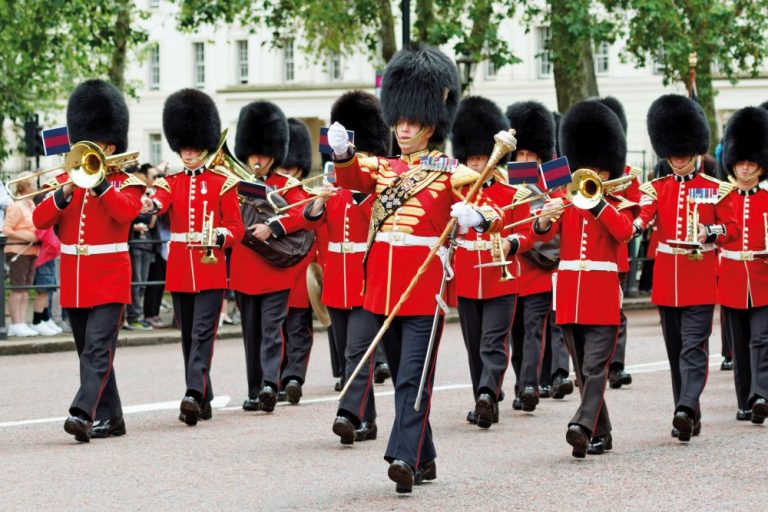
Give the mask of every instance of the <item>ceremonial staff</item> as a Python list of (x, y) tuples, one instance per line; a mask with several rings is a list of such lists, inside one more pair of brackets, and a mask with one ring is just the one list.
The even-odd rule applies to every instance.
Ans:
[[(454, 231), (457, 222), (457, 218), (452, 218), (443, 231), (438, 241), (432, 248), (415, 275), (389, 314), (358, 364), (349, 377), (339, 397), (341, 401), (356, 377), (373, 353), (402, 306), (408, 298), (438, 251)], [(500, 159), (508, 153), (516, 149), (516, 141), (514, 137), (514, 130), (498, 132), (494, 137), (495, 143), (491, 156), (482, 172), (471, 188), (464, 200), (465, 205), (473, 202), (480, 188), (492, 173)], [(435, 331), (434, 327), (427, 351), (424, 371), (422, 378), (418, 396), (421, 396), (425, 380), (426, 362), (430, 360), (435, 338)], [(444, 288), (445, 277), (444, 273), (440, 294)], [(415, 406), (418, 411), (418, 405)]]

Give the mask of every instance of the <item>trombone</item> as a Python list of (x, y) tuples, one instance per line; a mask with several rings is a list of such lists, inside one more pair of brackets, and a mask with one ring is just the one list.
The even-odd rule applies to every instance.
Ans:
[[(586, 167), (575, 171), (572, 175), (572, 182), (566, 185), (566, 196), (569, 201), (561, 207), (548, 213), (553, 214), (561, 212), (572, 205), (580, 209), (590, 209), (596, 206), (605, 195), (612, 194), (627, 189), (640, 173), (639, 169), (633, 168), (629, 175), (611, 180), (602, 181), (597, 173)], [(543, 215), (539, 214), (505, 225), (503, 229), (510, 229), (539, 219)], [(508, 209), (518, 205), (530, 202), (530, 198), (505, 206), (504, 209)], [(547, 192), (534, 196), (534, 198), (541, 198), (547, 195)]]
[[(4, 183), (10, 197), (16, 201), (52, 191), (70, 184), (74, 184), (81, 188), (90, 189), (96, 187), (111, 173), (138, 165), (139, 152), (128, 152), (116, 155), (106, 156), (103, 151), (96, 143), (89, 141), (82, 141), (73, 145), (71, 149), (66, 155), (64, 163), (60, 166), (49, 169), (38, 171), (24, 178), (17, 178)], [(62, 168), (70, 177), (64, 182), (22, 195), (17, 195), (10, 191), (15, 189), (14, 184), (36, 178)]]
[(287, 185), (281, 188), (270, 191), (267, 195), (267, 200), (278, 215), (292, 208), (303, 205), (313, 201), (318, 198), (332, 195), (336, 192), (329, 191), (323, 192), (317, 192), (309, 191), (311, 196), (296, 202), (280, 207), (275, 203), (274, 199), (275, 195), (280, 194), (294, 188), (305, 185), (307, 183), (323, 178), (326, 174), (319, 174)]

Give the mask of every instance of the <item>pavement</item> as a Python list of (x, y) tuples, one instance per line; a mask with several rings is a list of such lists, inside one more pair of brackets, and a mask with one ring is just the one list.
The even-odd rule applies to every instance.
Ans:
[[(629, 310), (628, 370), (633, 373), (633, 384), (618, 390), (606, 390), (606, 400), (613, 424), (614, 451), (576, 461), (564, 439), (567, 425), (579, 402), (574, 394), (562, 400), (543, 399), (534, 413), (513, 412), (510, 400), (501, 403), (500, 422), (487, 431), (465, 423), (466, 413), (473, 405), (466, 355), (458, 324), (447, 325), (440, 345), (430, 421), (437, 449), (437, 480), (415, 488), (412, 495), (396, 495), (383, 457), (394, 413), (391, 381), (375, 386), (379, 431), (378, 439), (344, 447), (330, 431), (339, 396), (333, 391), (327, 336), (317, 332), (302, 400), (298, 406), (280, 405), (273, 414), (243, 412), (240, 406), (247, 392), (241, 340), (232, 338), (218, 341), (213, 362), (214, 418), (191, 429), (177, 420), (178, 405), (184, 391), (183, 365), (180, 347), (170, 344), (122, 347), (116, 352), (115, 372), (124, 407), (128, 435), (79, 445), (63, 431), (63, 421), (78, 385), (78, 361), (74, 354), (42, 353), (0, 358), (0, 483), (0, 511), (31, 510), (319, 510), (562, 511), (671, 510), (722, 511), (761, 508), (768, 499), (766, 452), (768, 427), (735, 421), (736, 406), (732, 373), (719, 371), (720, 331), (717, 314), (710, 345), (712, 355), (709, 380), (702, 399), (702, 435), (685, 444), (670, 437), (673, 408), (670, 375), (656, 310)], [(515, 380), (509, 371), (504, 386), (509, 394)]]
[[(0, 341), (0, 356), (67, 351), (75, 351), (74, 341), (70, 333), (63, 333), (57, 336), (40, 336), (28, 338), (18, 338), (14, 337)], [(121, 328), (118, 340), (118, 347), (154, 345), (180, 343), (179, 330), (172, 328), (147, 331), (129, 331)], [(223, 325), (217, 333), (219, 339), (241, 338), (241, 329), (239, 325)], [(626, 298), (625, 302), (625, 310), (640, 309), (652, 307), (649, 297)], [(445, 320), (450, 323), (458, 321), (458, 315), (453, 308)], [(160, 315), (166, 323), (171, 323), (171, 312)], [(316, 322), (315, 331), (320, 332), (326, 329)]]

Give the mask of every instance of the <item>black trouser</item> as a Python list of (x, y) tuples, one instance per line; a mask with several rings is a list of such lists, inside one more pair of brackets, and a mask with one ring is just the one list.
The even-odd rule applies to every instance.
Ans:
[(768, 399), (768, 306), (745, 309), (735, 309), (721, 306), (722, 318), (729, 331), (730, 338), (733, 342), (734, 375), (737, 399), (739, 409), (750, 409), (754, 400), (759, 397)]
[[(149, 251), (139, 250), (131, 250), (130, 252), (132, 271), (132, 282), (144, 282), (148, 281), (150, 266), (155, 257), (155, 253)], [(146, 289), (146, 285), (132, 285), (131, 290), (132, 303), (128, 309), (127, 316), (127, 320), (129, 323), (140, 319), (143, 311), (142, 300), (142, 296)]]
[(721, 311), (721, 353), (722, 357), (729, 360), (733, 359), (733, 349), (734, 343), (731, 337), (730, 330), (727, 325), (727, 321), (724, 316), (722, 308)]
[(567, 324), (562, 326), (565, 342), (568, 347), (572, 357), (582, 402), (568, 425), (576, 424), (586, 429), (593, 437), (607, 435), (612, 429), (604, 397), (609, 364), (617, 343), (618, 325), (593, 325)]
[(282, 327), (288, 312), (288, 304), (289, 290), (282, 290), (277, 292), (255, 295), (236, 292), (235, 296), (241, 315), (241, 323), (245, 352), (248, 393), (249, 398), (256, 399), (262, 387), (269, 384), (276, 391), (279, 387), (280, 366), (283, 358), (284, 342)]
[(552, 306), (552, 292), (546, 292), (518, 298), (514, 316), (514, 321), (512, 329), (512, 353), (511, 360), (516, 377), (515, 396), (519, 396), (523, 389), (528, 386), (532, 386), (538, 394), (539, 381), (542, 371), (542, 365), (546, 342), (547, 328)]
[[(348, 310), (329, 308), (334, 332), (342, 332), (345, 338), (345, 381), (357, 366), (380, 328), (380, 323), (377, 316), (359, 307)], [(375, 366), (375, 354), (362, 368), (352, 383), (339, 405), (338, 414), (345, 416), (357, 424), (361, 421), (374, 421), (376, 417), (376, 410), (373, 389), (373, 370)], [(387, 333), (385, 337), (391, 335)]]
[(214, 343), (224, 292), (221, 288), (192, 293), (172, 292), (175, 317), (181, 330), (183, 355), (184, 359), (187, 393), (203, 403), (210, 402), (214, 396), (211, 384), (210, 372), (214, 348)]
[(708, 372), (708, 343), (712, 328), (714, 305), (696, 305), (698, 306), (676, 307), (659, 306), (662, 329), (670, 365), (675, 406), (675, 411), (685, 408), (698, 419), (700, 415), (700, 398), (706, 383)]
[(503, 380), (509, 360), (508, 345), (508, 338), (515, 310), (516, 295), (507, 295), (499, 297), (481, 300), (458, 297), (458, 310), (465, 346), (467, 350), (471, 377), (475, 399), (482, 393), (489, 393), (496, 401), (500, 397)]
[(282, 366), (281, 379), (283, 385), (293, 379), (297, 380), (300, 384), (304, 383), (309, 362), (313, 339), (312, 310), (308, 308), (289, 308), (287, 316), (283, 325), (283, 330), (285, 341), (285, 355)]
[(70, 414), (85, 413), (90, 419), (97, 421), (121, 417), (123, 413), (113, 368), (113, 364), (119, 330), (121, 326), (124, 309), (124, 304), (111, 303), (90, 308), (66, 308), (80, 362), (80, 387), (70, 407)]
[[(625, 366), (625, 358), (627, 338), (627, 319), (622, 307), (620, 310), (620, 322), (618, 334), (618, 343), (612, 360), (610, 366), (610, 370), (623, 370)], [(625, 294), (629, 273), (620, 273), (619, 278), (622, 296)]]
[[(429, 414), (436, 358), (444, 321), (442, 315), (438, 321), (435, 344), (431, 360), (427, 363), (429, 368), (428, 377), (421, 400), (419, 411), (414, 411), (414, 406), (428, 347), (433, 321), (433, 315), (427, 316), (399, 316), (395, 318), (390, 327), (388, 335), (384, 337), (383, 342), (395, 389), (395, 416), (385, 455), (386, 461), (403, 460), (417, 470), (419, 463), (433, 461), (436, 455), (429, 418)], [(377, 328), (383, 324), (385, 317), (377, 314)]]
[[(148, 285), (144, 293), (144, 318), (150, 318), (159, 316), (163, 296), (164, 288), (163, 283), (158, 285)], [(155, 254), (155, 258), (150, 266), (147, 281), (164, 281), (166, 273), (166, 260), (159, 254)]]

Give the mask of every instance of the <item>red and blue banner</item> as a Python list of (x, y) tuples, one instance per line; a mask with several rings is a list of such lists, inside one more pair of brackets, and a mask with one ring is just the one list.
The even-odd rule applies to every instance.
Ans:
[[(326, 154), (330, 155), (332, 153), (332, 149), (328, 142), (328, 127), (321, 127), (320, 131), (319, 146), (319, 152), (322, 154)], [(351, 143), (354, 143), (354, 131), (348, 130), (347, 131), (348, 138)]]
[(48, 156), (70, 152), (70, 144), (68, 134), (68, 130), (66, 126), (42, 130), (42, 136), (45, 155)]
[(572, 178), (568, 162), (567, 157), (560, 157), (560, 158), (546, 162), (541, 165), (541, 169), (545, 188), (549, 190), (572, 183)]
[(246, 197), (257, 199), (265, 199), (270, 188), (264, 182), (256, 182), (240, 181), (238, 184), (238, 193)]
[(539, 179), (539, 167), (537, 162), (533, 161), (527, 162), (509, 162), (507, 166), (508, 180), (509, 184), (514, 185), (533, 184), (537, 184)]

